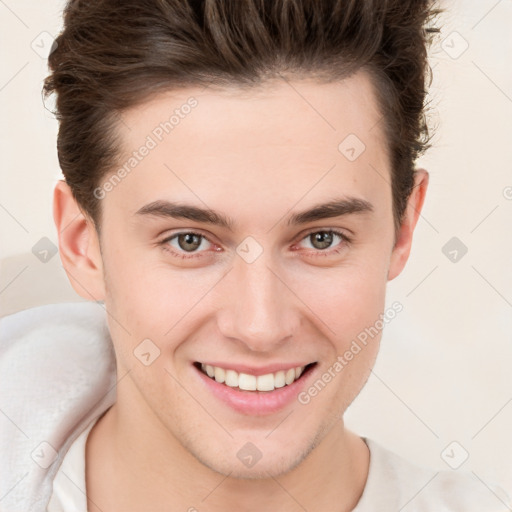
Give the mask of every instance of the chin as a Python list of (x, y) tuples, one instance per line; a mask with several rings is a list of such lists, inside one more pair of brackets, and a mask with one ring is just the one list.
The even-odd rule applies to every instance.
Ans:
[(299, 455), (291, 459), (288, 453), (286, 459), (277, 457), (275, 453), (271, 458), (265, 458), (264, 454), (259, 461), (251, 467), (244, 467), (244, 465), (236, 456), (230, 460), (226, 459), (221, 462), (217, 461), (211, 464), (203, 458), (198, 460), (210, 469), (220, 474), (234, 479), (243, 480), (258, 480), (272, 478), (276, 478), (291, 471), (305, 458)]
[[(203, 447), (194, 449), (187, 447), (189, 451), (200, 463), (219, 474), (241, 480), (251, 480), (277, 478), (291, 471), (301, 464), (314, 449), (320, 441), (318, 436), (308, 442), (302, 450), (298, 442), (293, 442), (287, 447), (280, 445), (281, 451), (268, 443), (258, 443), (268, 445), (260, 450), (256, 447), (257, 443), (232, 441), (234, 449), (224, 445), (218, 453), (206, 452)], [(231, 457), (226, 454), (233, 453)]]

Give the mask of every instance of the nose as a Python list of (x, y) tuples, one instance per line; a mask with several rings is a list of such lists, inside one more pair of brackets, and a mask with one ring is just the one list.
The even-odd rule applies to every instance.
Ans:
[(255, 262), (248, 263), (238, 256), (235, 260), (233, 269), (226, 275), (227, 280), (222, 291), (223, 297), (217, 318), (219, 329), (223, 336), (237, 340), (243, 344), (252, 351), (263, 352), (273, 352), (280, 345), (294, 337), (300, 324), (300, 313), (294, 294), (287, 286), (285, 281), (278, 271), (273, 270), (270, 258), (265, 256), (265, 251)]

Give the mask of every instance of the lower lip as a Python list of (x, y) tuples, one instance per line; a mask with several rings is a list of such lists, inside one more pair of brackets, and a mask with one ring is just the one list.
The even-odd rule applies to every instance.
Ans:
[(262, 392), (260, 391), (245, 391), (230, 387), (224, 384), (219, 383), (205, 374), (194, 365), (192, 366), (207, 387), (216, 397), (238, 412), (246, 415), (259, 416), (271, 414), (280, 411), (297, 399), (298, 395), (304, 388), (315, 368), (311, 367), (298, 379), (291, 384), (271, 391)]

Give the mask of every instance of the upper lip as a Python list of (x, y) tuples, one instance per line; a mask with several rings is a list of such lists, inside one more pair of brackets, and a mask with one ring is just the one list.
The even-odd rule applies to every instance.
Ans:
[(230, 363), (202, 361), (199, 363), (222, 368), (226, 370), (233, 370), (238, 373), (243, 373), (258, 376), (273, 373), (280, 371), (286, 371), (293, 368), (300, 367), (304, 367), (313, 362), (280, 363), (276, 363), (258, 367), (244, 364), (235, 364), (231, 362)]

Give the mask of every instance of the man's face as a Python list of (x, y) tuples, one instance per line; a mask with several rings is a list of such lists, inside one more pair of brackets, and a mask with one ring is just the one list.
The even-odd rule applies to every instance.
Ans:
[[(124, 151), (119, 168), (138, 150), (137, 163), (115, 185), (103, 187), (101, 243), (109, 325), (118, 363), (118, 379), (129, 373), (118, 385), (118, 406), (142, 432), (149, 432), (148, 446), (173, 440), (205, 465), (221, 473), (242, 477), (277, 475), (296, 466), (320, 443), (328, 444), (338, 435), (341, 416), (366, 382), (377, 353), (380, 334), (372, 338), (340, 371), (332, 368), (361, 332), (375, 324), (383, 312), (386, 282), (398, 272), (393, 269), (394, 232), (389, 164), (375, 100), (367, 76), (359, 73), (346, 81), (325, 85), (312, 82), (285, 82), (246, 93), (196, 88), (165, 93), (125, 113), (120, 128)], [(217, 212), (210, 220), (167, 215), (173, 208), (165, 202)], [(297, 216), (303, 212), (333, 202), (346, 203), (337, 216)], [(219, 369), (212, 379), (201, 370), (201, 364), (230, 370), (227, 386)], [(315, 394), (307, 391), (328, 371), (335, 376)], [(294, 367), (307, 367), (298, 380), (283, 387), (283, 374), (291, 381)], [(178, 108), (180, 116), (168, 133), (161, 126)], [(268, 391), (239, 390), (237, 382), (243, 387), (258, 385)], [(198, 102), (191, 108), (182, 108), (192, 96)], [(250, 457), (258, 458), (262, 458), (251, 468)]]

